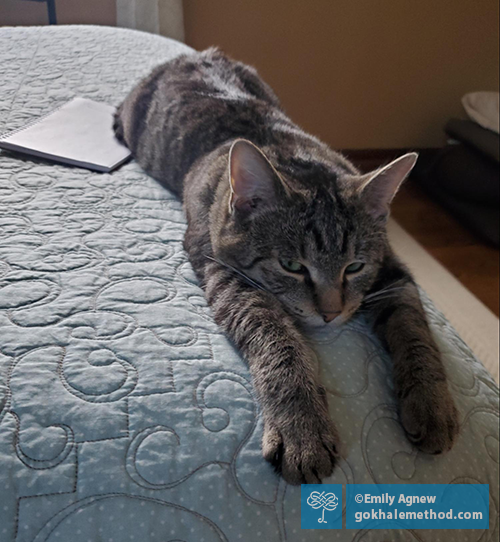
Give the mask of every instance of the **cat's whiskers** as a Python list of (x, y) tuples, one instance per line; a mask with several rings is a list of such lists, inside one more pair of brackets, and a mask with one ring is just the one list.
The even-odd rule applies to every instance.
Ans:
[(396, 288), (389, 289), (382, 291), (378, 292), (375, 294), (371, 294), (363, 299), (364, 302), (369, 301), (393, 292), (400, 291), (405, 289), (405, 287), (398, 287)]
[(363, 303), (369, 303), (374, 301), (378, 301), (391, 296), (400, 291), (406, 289), (406, 286), (395, 286), (397, 287), (391, 285), (378, 291), (368, 295), (363, 298)]
[(207, 259), (213, 261), (235, 273), (245, 280), (249, 284), (254, 287), (263, 291), (269, 291), (257, 282), (249, 277), (238, 269), (223, 261), (219, 259), (211, 257), (212, 256), (205, 255)]
[(376, 303), (390, 299), (394, 299), (397, 298), (397, 292), (395, 292), (387, 295), (374, 298), (371, 299), (363, 303), (364, 306), (368, 306), (368, 305)]

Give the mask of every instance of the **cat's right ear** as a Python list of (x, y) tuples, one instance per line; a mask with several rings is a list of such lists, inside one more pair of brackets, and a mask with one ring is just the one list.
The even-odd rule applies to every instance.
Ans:
[(285, 192), (284, 186), (277, 172), (262, 151), (250, 141), (239, 139), (232, 144), (229, 155), (229, 177), (231, 194), (229, 204), (230, 212), (237, 210), (244, 214), (248, 214), (261, 205), (268, 205), (276, 200), (280, 192)]

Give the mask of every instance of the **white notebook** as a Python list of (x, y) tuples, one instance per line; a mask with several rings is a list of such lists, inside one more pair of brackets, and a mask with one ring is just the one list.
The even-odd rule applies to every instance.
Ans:
[(73, 99), (54, 111), (40, 118), (17, 130), (0, 136), (0, 148), (24, 153), (66, 164), (85, 168), (101, 172), (110, 172), (129, 158), (131, 152), (116, 139), (112, 127), (115, 108), (106, 104), (79, 97)]

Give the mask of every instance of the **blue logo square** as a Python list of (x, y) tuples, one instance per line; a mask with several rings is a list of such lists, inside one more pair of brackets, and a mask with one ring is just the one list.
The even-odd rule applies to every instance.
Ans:
[(342, 529), (342, 484), (303, 484), (301, 487), (301, 529)]

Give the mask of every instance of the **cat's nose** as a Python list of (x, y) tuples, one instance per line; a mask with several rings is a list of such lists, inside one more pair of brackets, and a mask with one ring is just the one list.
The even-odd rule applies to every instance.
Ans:
[(340, 311), (336, 311), (334, 312), (323, 312), (322, 314), (323, 320), (327, 323), (331, 322), (337, 316), (342, 312)]

